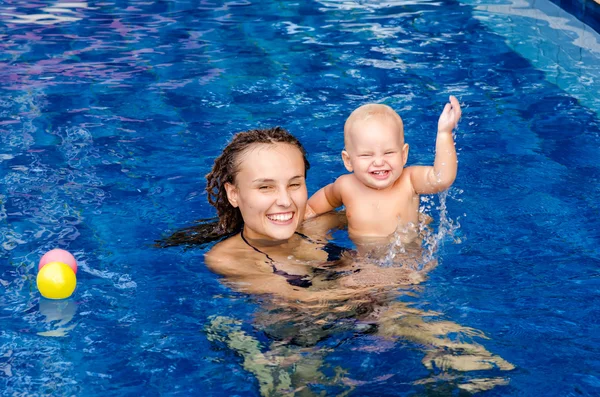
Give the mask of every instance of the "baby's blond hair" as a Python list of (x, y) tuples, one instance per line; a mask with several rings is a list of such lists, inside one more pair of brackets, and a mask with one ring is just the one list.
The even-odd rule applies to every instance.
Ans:
[(389, 106), (382, 104), (370, 103), (361, 106), (353, 111), (346, 121), (344, 127), (344, 141), (345, 147), (348, 147), (349, 132), (350, 132), (356, 122), (365, 121), (374, 118), (385, 119), (390, 118), (398, 125), (400, 132), (403, 136), (403, 122), (400, 116)]

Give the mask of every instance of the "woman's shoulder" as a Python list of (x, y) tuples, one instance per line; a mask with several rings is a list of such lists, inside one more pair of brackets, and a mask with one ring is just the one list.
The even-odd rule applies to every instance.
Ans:
[(235, 260), (235, 253), (239, 252), (241, 239), (240, 240), (239, 235), (235, 235), (224, 240), (218, 243), (205, 254), (205, 262), (208, 267), (215, 272), (223, 274), (226, 267)]
[(239, 234), (236, 234), (221, 241), (211, 248), (206, 254), (208, 256), (229, 256), (233, 253), (237, 251), (245, 245), (241, 239)]
[(257, 266), (257, 262), (256, 253), (243, 242), (239, 234), (237, 234), (226, 239), (217, 244), (205, 254), (204, 262), (209, 269), (215, 273), (228, 277), (235, 278), (245, 278), (263, 274), (265, 269), (271, 270), (269, 267), (265, 267)]

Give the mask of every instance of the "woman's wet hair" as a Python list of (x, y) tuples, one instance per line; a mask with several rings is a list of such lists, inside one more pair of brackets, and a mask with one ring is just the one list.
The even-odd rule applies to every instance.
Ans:
[(177, 231), (170, 236), (157, 242), (156, 246), (165, 247), (183, 245), (202, 245), (227, 238), (241, 231), (243, 226), (243, 219), (239, 209), (232, 206), (228, 200), (225, 187), (226, 183), (235, 184), (235, 179), (240, 170), (240, 157), (254, 144), (270, 144), (285, 143), (296, 147), (302, 154), (306, 172), (310, 167), (305, 150), (299, 140), (280, 126), (266, 129), (257, 129), (236, 133), (229, 143), (215, 160), (211, 171), (206, 175), (207, 183), (206, 189), (208, 201), (217, 210), (217, 218), (213, 218), (200, 220), (198, 225), (191, 226)]

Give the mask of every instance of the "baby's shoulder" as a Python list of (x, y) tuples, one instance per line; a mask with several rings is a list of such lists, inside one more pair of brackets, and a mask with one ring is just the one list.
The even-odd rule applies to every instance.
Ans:
[(346, 174), (339, 176), (336, 180), (334, 184), (334, 190), (342, 197), (347, 197), (348, 194), (351, 194), (356, 191), (358, 181), (354, 174)]
[(419, 168), (423, 168), (420, 166), (409, 166), (404, 168), (401, 174), (397, 180), (395, 184), (396, 188), (403, 189), (407, 187), (408, 186), (412, 186), (412, 178), (414, 173), (417, 172)]
[(395, 182), (394, 185), (394, 189), (393, 189), (396, 193), (400, 193), (404, 192), (409, 193), (414, 193), (412, 182), (412, 175), (414, 171), (415, 173), (416, 166), (410, 166), (404, 168), (401, 174)]
[(418, 168), (422, 168), (422, 166), (415, 165), (411, 165), (404, 168), (402, 172), (401, 177), (405, 177), (410, 176), (411, 173), (415, 172)]
[(342, 187), (351, 186), (357, 183), (358, 181), (354, 174), (345, 174), (340, 176), (336, 179), (335, 184), (340, 186)]

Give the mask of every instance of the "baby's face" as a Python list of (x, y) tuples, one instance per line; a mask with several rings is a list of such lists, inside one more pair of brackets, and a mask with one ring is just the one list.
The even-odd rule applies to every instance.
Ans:
[(341, 153), (346, 167), (350, 172), (354, 172), (355, 176), (366, 186), (376, 189), (385, 189), (393, 185), (400, 176), (407, 160), (408, 150), (408, 145), (404, 143), (403, 127), (390, 118), (371, 118), (366, 120), (355, 122), (349, 132), (346, 140), (347, 144), (346, 150)]

